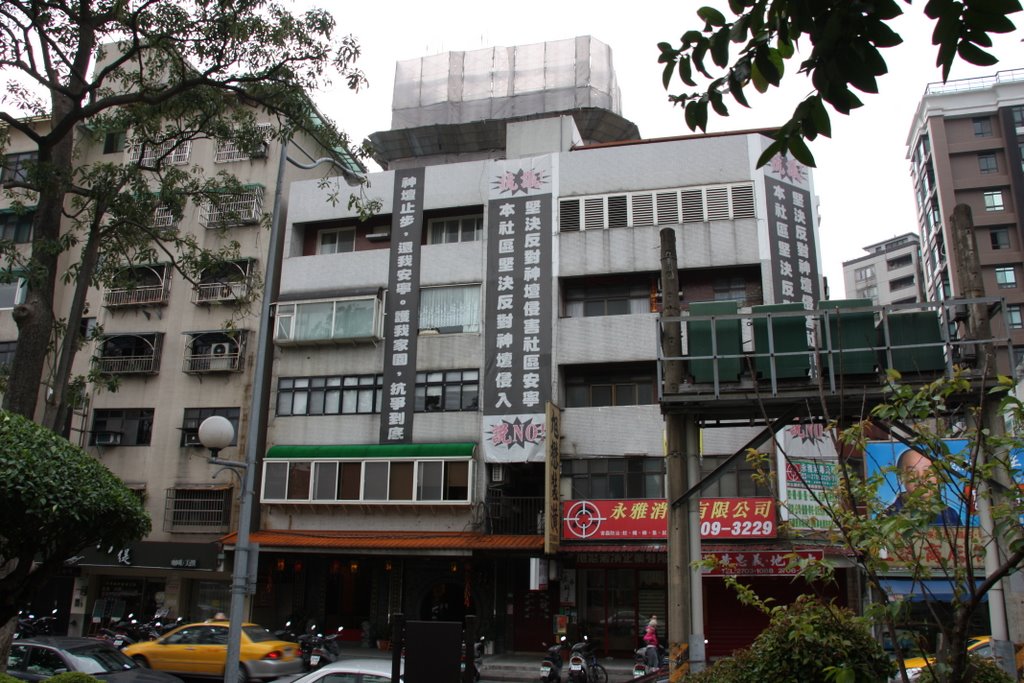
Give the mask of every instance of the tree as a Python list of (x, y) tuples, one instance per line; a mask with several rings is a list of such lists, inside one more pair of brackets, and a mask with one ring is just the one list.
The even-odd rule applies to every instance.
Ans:
[[(827, 105), (844, 115), (863, 105), (855, 91), (877, 93), (877, 79), (887, 73), (887, 64), (880, 50), (900, 44), (903, 40), (888, 24), (903, 12), (897, 0), (729, 0), (732, 20), (713, 7), (703, 7), (696, 12), (704, 28), (685, 31), (677, 45), (666, 42), (659, 43), (664, 85), (668, 90), (676, 77), (689, 88), (696, 88), (695, 72), (712, 81), (704, 91), (671, 94), (669, 100), (685, 107), (685, 122), (691, 130), (706, 130), (709, 106), (719, 115), (728, 116), (725, 94), (747, 107), (745, 88), (752, 84), (758, 92), (766, 92), (770, 86), (778, 87), (785, 73), (786, 62), (794, 58), (801, 38), (806, 38), (812, 48), (797, 70), (810, 76), (812, 91), (773, 135), (774, 141), (764, 152), (757, 164), (764, 165), (777, 153), (787, 153), (811, 167), (815, 161), (805, 142), (832, 135)], [(923, 12), (935, 25), (931, 43), (937, 46), (936, 66), (940, 66), (945, 81), (956, 58), (984, 67), (998, 63), (995, 57), (984, 49), (992, 46), (991, 34), (1009, 33), (1016, 29), (1008, 15), (1022, 10), (1018, 0), (927, 0)], [(741, 45), (734, 60), (730, 62), (733, 44)], [(725, 75), (712, 76), (713, 69), (725, 69)]]
[(80, 550), (92, 546), (121, 548), (128, 542), (142, 538), (150, 532), (150, 520), (139, 498), (98, 461), (63, 438), (21, 416), (0, 410), (0, 530), (0, 668), (6, 670), (7, 655), (19, 611), (38, 588)]
[[(34, 205), (31, 249), (27, 254), (8, 241), (0, 242), (8, 282), (19, 275), (29, 280), (26, 301), (13, 310), (19, 334), (4, 398), (4, 408), (29, 417), (35, 416), (48, 353), (53, 352), (43, 424), (59, 431), (66, 420), (71, 361), (81, 341), (77, 333), (88, 287), (111, 282), (128, 265), (147, 262), (160, 253), (189, 277), (233, 254), (230, 246), (218, 253), (201, 248), (196, 240), (172, 227), (155, 227), (153, 217), (157, 208), (179, 219), (186, 202), (222, 204), (242, 187), (236, 179), (222, 173), (213, 176), (170, 164), (176, 150), (198, 136), (233, 142), (246, 151), (263, 144), (267, 133), (258, 126), (255, 111), (274, 117), (274, 136), (283, 141), (299, 130), (315, 136), (327, 150), (346, 145), (348, 139), (320, 117), (305, 93), (326, 83), (329, 67), (337, 69), (350, 87), (357, 88), (365, 81), (353, 64), (360, 51), (352, 38), (335, 39), (335, 22), (325, 10), (312, 10), (296, 17), (268, 0), (240, 0), (229, 3), (182, 3), (165, 0), (129, 3), (100, 0), (70, 1), (12, 0), (0, 10), (0, 68), (7, 73), (0, 122), (7, 126), (0, 150), (14, 131), (32, 141), (39, 155), (3, 188), (18, 210)], [(137, 152), (132, 163), (76, 163), (76, 146), (127, 132)], [(57, 277), (78, 283), (67, 311), (54, 311)], [(49, 103), (34, 93), (46, 91)]]
[[(986, 386), (984, 376), (957, 371), (916, 389), (902, 382), (898, 373), (890, 369), (887, 400), (873, 407), (863, 421), (842, 428), (833, 423), (839, 486), (829, 493), (817, 494), (807, 487), (832, 522), (831, 542), (845, 548), (864, 574), (878, 599), (866, 612), (883, 627), (901, 660), (907, 654), (898, 628), (907, 605), (896, 598), (884, 579), (894, 568), (923, 584), (933, 579), (948, 582), (952, 596), (947, 609), (926, 592), (927, 621), (941, 636), (931, 676), (940, 683), (964, 683), (974, 674), (967, 653), (972, 618), (995, 583), (1020, 568), (1024, 560), (1024, 539), (1020, 531), (1024, 503), (1012, 489), (1015, 456), (1024, 445), (1020, 433), (1003, 434), (992, 425), (991, 415), (1007, 415), (1017, 424), (1024, 424), (1024, 405), (1014, 394), (1012, 381), (1000, 377), (994, 387)], [(897, 464), (865, 469), (863, 460), (870, 451), (869, 443), (882, 434), (897, 442), (909, 456)], [(893, 504), (882, 494), (899, 469), (903, 469), (903, 491)], [(981, 571), (979, 563), (988, 545), (1000, 546), (999, 560)], [(804, 572), (808, 578), (827, 578), (832, 568), (809, 562)], [(993, 525), (978, 524), (981, 507), (989, 507)], [(753, 454), (753, 458), (764, 463), (765, 454)], [(950, 519), (949, 507), (956, 511), (957, 520)], [(801, 473), (796, 465), (789, 471)]]

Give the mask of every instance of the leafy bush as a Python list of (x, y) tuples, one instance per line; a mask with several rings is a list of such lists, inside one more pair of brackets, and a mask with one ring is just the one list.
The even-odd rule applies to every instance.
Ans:
[[(992, 659), (971, 654), (969, 658), (968, 670), (964, 680), (973, 683), (1014, 683), (1014, 679), (1002, 670)], [(916, 679), (917, 683), (937, 683), (934, 670), (926, 668), (921, 671), (920, 676)]]
[(835, 680), (884, 681), (895, 672), (895, 667), (877, 641), (873, 638), (865, 620), (847, 609), (822, 603), (811, 596), (800, 596), (792, 605), (772, 607), (770, 624), (747, 650), (741, 650), (703, 672), (687, 677), (687, 683), (754, 683), (773, 682), (824, 683)]
[(65, 672), (51, 677), (47, 679), (47, 683), (103, 683), (98, 679), (83, 672)]
[(21, 679), (18, 679), (5, 673), (0, 673), (0, 683), (22, 683)]

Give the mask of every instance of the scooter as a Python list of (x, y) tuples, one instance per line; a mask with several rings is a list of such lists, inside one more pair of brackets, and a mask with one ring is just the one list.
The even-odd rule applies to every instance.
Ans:
[(588, 637), (584, 634), (584, 639), (572, 647), (569, 662), (569, 671), (568, 676), (570, 683), (607, 683), (607, 673), (602, 665), (598, 662), (595, 650)]
[(540, 681), (547, 683), (557, 683), (561, 681), (562, 657), (561, 651), (568, 647), (566, 636), (562, 636), (558, 643), (552, 645), (547, 648), (545, 656), (540, 667)]
[[(473, 661), (474, 667), (473, 677), (474, 683), (478, 683), (481, 678), (482, 661), (484, 649), (485, 636), (483, 636), (473, 645), (474, 657)], [(464, 673), (466, 666), (465, 644), (463, 644), (463, 651), (460, 666), (460, 672)]]
[(656, 646), (652, 645), (646, 645), (639, 648), (635, 652), (633, 674), (633, 679), (640, 678), (659, 672), (668, 672), (668, 651), (660, 644)]

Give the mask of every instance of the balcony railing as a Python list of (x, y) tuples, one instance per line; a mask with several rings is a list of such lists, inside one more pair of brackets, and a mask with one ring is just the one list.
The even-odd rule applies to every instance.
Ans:
[(166, 304), (168, 300), (168, 289), (164, 283), (158, 285), (113, 289), (107, 291), (104, 295), (104, 306), (109, 307), (117, 307), (140, 306), (160, 304)]
[(533, 535), (542, 534), (544, 530), (544, 518), (543, 513), (544, 497), (524, 497), (496, 496), (492, 494), (487, 501), (488, 532), (494, 534), (517, 535)]
[(156, 373), (159, 369), (158, 359), (152, 355), (137, 356), (97, 357), (96, 361), (100, 372), (104, 374), (149, 374)]
[(249, 291), (249, 285), (245, 282), (219, 282), (215, 283), (201, 283), (194, 288), (193, 297), (193, 303), (232, 303), (246, 297)]
[(196, 354), (188, 356), (184, 360), (183, 371), (187, 373), (237, 372), (242, 370), (242, 354), (236, 351), (231, 353), (212, 354)]

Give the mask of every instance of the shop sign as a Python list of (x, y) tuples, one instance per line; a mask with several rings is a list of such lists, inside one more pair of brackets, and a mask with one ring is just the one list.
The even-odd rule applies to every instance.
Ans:
[[(665, 499), (645, 499), (641, 500), (587, 500), (562, 502), (562, 538), (568, 540), (640, 540), (667, 539), (668, 503)], [(770, 498), (709, 498), (700, 500), (701, 539), (769, 539), (777, 536), (775, 502)]]
[(778, 472), (785, 472), (785, 477), (780, 479), (780, 499), (785, 501), (780, 516), (794, 529), (810, 531), (826, 531), (835, 527), (828, 509), (835, 501), (835, 491), (838, 485), (837, 455), (831, 432), (821, 423), (791, 425), (777, 435), (778, 455)]
[(813, 204), (808, 169), (794, 159), (778, 154), (771, 159), (764, 172), (768, 219), (767, 224), (771, 257), (774, 303), (802, 303), (806, 309), (813, 309), (819, 299), (819, 276), (812, 211)]
[(760, 551), (702, 551), (701, 556), (703, 561), (714, 560), (714, 566), (705, 566), (701, 573), (706, 576), (793, 576), (799, 572), (802, 560), (822, 560), (825, 552), (820, 550), (802, 551), (790, 551), (782, 550), (776, 551), (762, 550)]
[(216, 570), (218, 565), (218, 547), (215, 543), (157, 542), (138, 541), (122, 548), (118, 547), (90, 547), (65, 561), (65, 565), (94, 566), (127, 566), (140, 568)]

